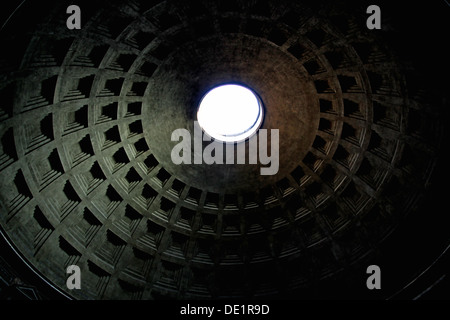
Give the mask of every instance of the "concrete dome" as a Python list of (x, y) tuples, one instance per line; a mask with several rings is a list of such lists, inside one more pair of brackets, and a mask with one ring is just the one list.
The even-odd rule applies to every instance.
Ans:
[[(367, 5), (361, 4), (349, 8), (336, 1), (131, 1), (82, 2), (82, 30), (67, 30), (65, 9), (71, 2), (57, 1), (42, 9), (42, 4), (25, 3), (1, 31), (1, 41), (10, 45), (1, 53), (0, 116), (0, 224), (5, 237), (29, 265), (61, 293), (76, 299), (136, 299), (271, 298), (374, 297), (365, 287), (366, 269), (369, 264), (402, 265), (391, 259), (405, 244), (399, 239), (408, 225), (427, 215), (417, 201), (426, 196), (439, 158), (444, 133), (442, 92), (434, 93), (416, 68), (388, 19), (380, 31), (366, 29)], [(264, 103), (265, 115), (261, 129), (279, 129), (279, 171), (274, 175), (260, 175), (260, 165), (174, 164), (169, 155), (176, 142), (171, 141), (171, 133), (180, 127), (193, 132), (198, 103), (209, 88), (226, 83), (239, 83), (254, 89)], [(67, 290), (65, 267), (78, 264), (83, 276), (83, 290)], [(392, 294), (403, 285), (416, 269), (386, 284)], [(38, 4), (43, 16), (33, 16)], [(17, 28), (21, 21), (28, 21), (25, 28)]]

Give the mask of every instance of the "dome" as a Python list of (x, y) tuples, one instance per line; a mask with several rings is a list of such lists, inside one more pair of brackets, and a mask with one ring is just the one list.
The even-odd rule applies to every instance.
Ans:
[[(0, 53), (0, 230), (11, 247), (39, 277), (63, 296), (73, 299), (208, 299), (369, 297), (387, 298), (402, 289), (441, 254), (448, 243), (442, 213), (431, 210), (439, 194), (435, 186), (445, 170), (440, 160), (445, 136), (444, 86), (423, 76), (434, 72), (425, 67), (440, 61), (441, 55), (429, 52), (425, 35), (412, 44), (405, 35), (408, 26), (389, 18), (389, 9), (383, 9), (383, 30), (370, 30), (366, 27), (367, 5), (344, 6), (340, 1), (154, 1), (149, 0), (80, 2), (82, 22), (79, 31), (66, 28), (68, 1), (55, 1), (47, 5), (26, 2), (18, 8), (0, 31), (1, 41), (9, 47)], [(171, 139), (173, 131), (181, 128), (193, 138), (201, 106), (213, 88), (232, 84), (251, 91), (255, 103), (253, 118), (237, 127), (243, 115), (217, 117), (214, 125), (199, 124), (206, 133), (218, 129), (219, 138), (190, 141), (188, 151), (192, 157), (204, 155), (216, 141), (215, 163), (196, 162), (174, 163), (170, 154), (179, 141)], [(258, 162), (226, 162), (227, 152), (219, 153), (220, 141), (232, 136), (221, 151), (250, 150), (253, 136), (259, 143)], [(386, 273), (386, 289), (379, 294), (366, 289), (366, 267), (378, 264)], [(72, 264), (81, 267), (83, 290), (68, 290), (66, 268)], [(276, 150), (278, 165), (273, 174), (260, 174), (269, 164), (261, 159), (261, 141), (265, 142), (266, 158)]]

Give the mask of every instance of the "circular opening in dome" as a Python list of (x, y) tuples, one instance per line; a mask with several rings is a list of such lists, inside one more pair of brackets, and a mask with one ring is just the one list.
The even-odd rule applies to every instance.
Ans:
[(263, 109), (262, 104), (259, 98), (253, 91), (246, 87), (234, 84), (226, 84), (214, 88), (207, 92), (202, 99), (198, 108), (197, 117), (200, 127), (211, 137), (217, 140), (228, 142), (237, 142), (245, 140), (254, 134), (259, 128), (263, 119)]

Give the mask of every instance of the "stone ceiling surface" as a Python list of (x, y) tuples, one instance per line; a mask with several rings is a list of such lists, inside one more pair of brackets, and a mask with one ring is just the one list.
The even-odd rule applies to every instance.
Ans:
[[(60, 1), (39, 8), (43, 15), (31, 15), (39, 4), (26, 2), (2, 32), (1, 41), (11, 46), (0, 54), (0, 221), (2, 230), (26, 260), (60, 291), (77, 299), (237, 298), (321, 295), (338, 284), (355, 282), (378, 253), (384, 240), (400, 226), (426, 190), (436, 165), (443, 137), (442, 101), (438, 95), (431, 100), (423, 79), (415, 73), (414, 67), (387, 38), (390, 30), (376, 31), (367, 30), (364, 4), (349, 9), (338, 2), (286, 1), (100, 1), (82, 4), (82, 30), (67, 30), (66, 25), (68, 2)], [(197, 106), (204, 93), (216, 84), (238, 82), (253, 88), (263, 100), (266, 114), (262, 129), (279, 129), (280, 169), (276, 175), (260, 176), (258, 165), (175, 165), (169, 156), (172, 148), (171, 134), (177, 127), (192, 130)], [(67, 290), (65, 267), (74, 264), (81, 267), (84, 290)], [(19, 21), (29, 22), (19, 29)]]

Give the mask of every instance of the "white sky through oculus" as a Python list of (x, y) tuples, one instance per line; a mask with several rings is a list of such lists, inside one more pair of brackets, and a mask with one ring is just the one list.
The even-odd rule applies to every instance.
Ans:
[(207, 134), (215, 139), (228, 142), (235, 141), (241, 141), (252, 135), (258, 129), (262, 119), (262, 107), (258, 97), (249, 89), (239, 85), (229, 84), (216, 87), (208, 92), (203, 98), (200, 104), (197, 115), (199, 124)]

